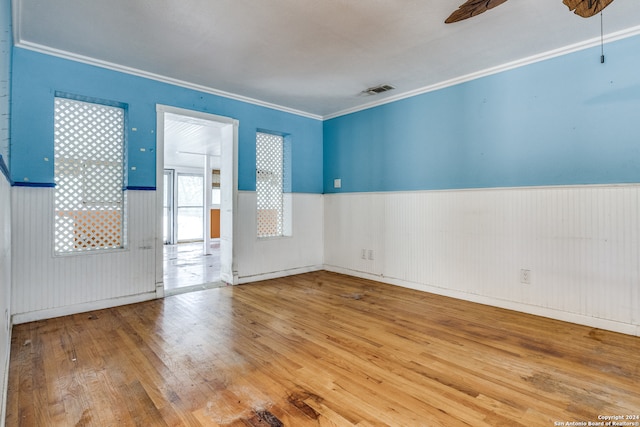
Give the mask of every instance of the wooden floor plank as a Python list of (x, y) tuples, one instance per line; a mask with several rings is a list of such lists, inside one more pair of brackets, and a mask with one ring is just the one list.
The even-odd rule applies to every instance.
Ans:
[(15, 326), (13, 330), (6, 423), (11, 426), (255, 426), (498, 426), (548, 426), (567, 421), (595, 422), (600, 414), (638, 414), (640, 407), (640, 338), (634, 337), (457, 300), (328, 272), (316, 272), (240, 286), (211, 289), (154, 301)]

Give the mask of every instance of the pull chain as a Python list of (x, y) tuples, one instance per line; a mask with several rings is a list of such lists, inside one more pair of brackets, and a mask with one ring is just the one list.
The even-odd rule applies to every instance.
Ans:
[(604, 50), (604, 46), (603, 27), (603, 14), (601, 11), (600, 15), (601, 19), (601, 53), (600, 62), (603, 64), (605, 61)]

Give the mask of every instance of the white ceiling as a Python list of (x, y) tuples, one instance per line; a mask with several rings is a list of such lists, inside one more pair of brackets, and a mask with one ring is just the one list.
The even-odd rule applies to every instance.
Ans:
[[(392, 96), (414, 92), (498, 66), (600, 38), (600, 16), (584, 19), (570, 13), (561, 0), (512, 0), (472, 19), (446, 25), (443, 20), (465, 0), (45, 0), (14, 0), (14, 32), (17, 45), (49, 52), (66, 53), (177, 80), (319, 117), (329, 117)], [(640, 0), (615, 0), (604, 12), (604, 33), (613, 34), (623, 31), (637, 33), (640, 26)], [(366, 88), (383, 83), (394, 85), (397, 89), (384, 95), (368, 96), (359, 93)]]
[(166, 168), (181, 167), (204, 169), (205, 154), (211, 157), (211, 168), (220, 169), (221, 128), (228, 124), (209, 121), (165, 112), (164, 121), (164, 164)]

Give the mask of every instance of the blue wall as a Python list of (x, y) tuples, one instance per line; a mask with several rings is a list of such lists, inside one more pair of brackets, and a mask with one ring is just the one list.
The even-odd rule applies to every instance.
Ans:
[[(129, 170), (128, 186), (155, 187), (155, 152), (156, 104), (163, 104), (236, 118), (240, 121), (239, 150), (239, 190), (255, 190), (255, 130), (265, 129), (290, 135), (292, 143), (292, 191), (314, 193), (344, 191), (389, 191), (640, 182), (640, 36), (605, 45), (606, 63), (599, 63), (599, 48), (589, 49), (322, 122), (308, 118), (18, 48), (13, 49), (13, 102), (11, 126), (10, 173), (15, 183), (53, 184), (53, 95), (57, 91), (127, 103), (129, 117), (128, 152), (129, 166), (136, 166), (136, 171)], [(333, 178), (342, 178), (342, 189), (333, 189)]]
[(16, 184), (49, 185), (54, 183), (53, 108), (56, 91), (128, 104), (128, 187), (155, 187), (156, 141), (156, 103), (230, 117), (239, 120), (239, 190), (255, 190), (255, 133), (257, 129), (268, 129), (290, 135), (292, 147), (292, 192), (322, 193), (322, 122), (309, 118), (184, 88), (152, 80), (18, 48), (13, 49), (13, 102), (11, 122), (11, 177)]
[[(622, 183), (640, 182), (640, 36), (605, 45), (606, 62), (601, 65), (599, 48), (585, 50), (333, 119), (324, 122), (324, 192), (357, 192), (557, 185)], [(342, 189), (333, 189), (334, 178), (342, 178)]]

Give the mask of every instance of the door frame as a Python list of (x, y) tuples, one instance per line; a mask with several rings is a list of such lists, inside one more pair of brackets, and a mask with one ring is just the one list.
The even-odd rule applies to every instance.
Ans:
[[(158, 187), (158, 191), (162, 191), (163, 199), (163, 233), (162, 244), (172, 244), (177, 241), (176, 232), (175, 215), (174, 211), (176, 203), (175, 196), (175, 178), (177, 174), (175, 169), (163, 169), (163, 175), (162, 186)], [(168, 240), (165, 240), (164, 235), (164, 193), (166, 189), (164, 186), (164, 176), (168, 175), (169, 177), (168, 181), (170, 186), (170, 192), (167, 196), (169, 204), (168, 221)]]
[(163, 268), (163, 231), (162, 226), (164, 185), (163, 181), (164, 167), (164, 130), (165, 114), (169, 113), (231, 125), (232, 133), (230, 140), (222, 143), (221, 151), (222, 163), (222, 168), (227, 168), (226, 174), (231, 180), (231, 188), (224, 206), (221, 205), (221, 216), (224, 215), (225, 237), (221, 236), (221, 280), (232, 285), (238, 284), (235, 237), (237, 236), (238, 164), (238, 135), (239, 121), (233, 118), (165, 105), (156, 104), (156, 186), (157, 223), (156, 230), (156, 269), (155, 273), (156, 291), (156, 296), (160, 298), (164, 297)]

